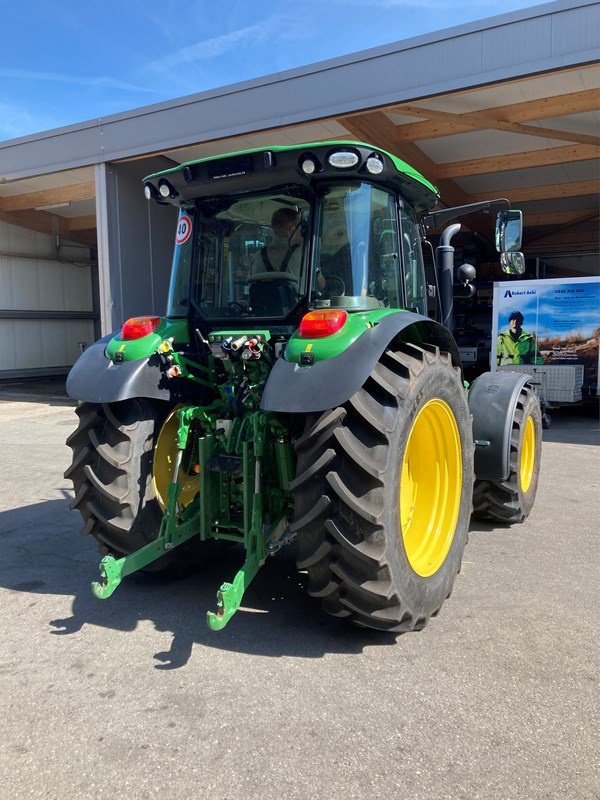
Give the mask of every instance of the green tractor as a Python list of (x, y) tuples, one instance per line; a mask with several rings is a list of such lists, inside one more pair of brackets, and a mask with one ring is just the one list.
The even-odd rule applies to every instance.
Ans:
[[(299, 569), (307, 572), (308, 590), (330, 614), (370, 628), (399, 632), (421, 629), (449, 595), (460, 567), (471, 514), (503, 522), (520, 522), (531, 512), (537, 488), (541, 446), (541, 410), (528, 376), (520, 373), (484, 373), (469, 387), (463, 379), (458, 348), (451, 332), (453, 293), (472, 293), (473, 267), (462, 265), (455, 283), (451, 238), (461, 226), (455, 223), (443, 230), (434, 265), (426, 268), (421, 250), (427, 231), (463, 215), (497, 208), (496, 243), (505, 272), (522, 272), (521, 215), (504, 200), (433, 211), (439, 199), (436, 188), (410, 166), (389, 153), (365, 143), (334, 141), (246, 151), (188, 163), (144, 179), (146, 199), (179, 207), (167, 316), (136, 317), (85, 351), (68, 375), (67, 392), (78, 401), (79, 426), (68, 439), (74, 458), (65, 475), (75, 484), (72, 506), (81, 512), (85, 528), (101, 545), (100, 581), (91, 584), (97, 598), (108, 598), (126, 575), (204, 558), (214, 539), (243, 546), (244, 558), (235, 576), (218, 590), (216, 611), (207, 614), (209, 628), (222, 629), (239, 607), (244, 593), (266, 558), (295, 541)], [(240, 546), (230, 550), (232, 560), (239, 557)]]

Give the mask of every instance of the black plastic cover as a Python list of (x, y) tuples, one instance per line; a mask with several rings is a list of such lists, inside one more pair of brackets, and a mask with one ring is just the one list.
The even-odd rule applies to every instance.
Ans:
[(478, 377), (471, 386), (469, 394), (469, 405), (473, 418), (473, 437), (476, 442), (474, 464), (476, 479), (503, 481), (509, 477), (510, 469), (510, 442), (513, 419), (519, 395), (524, 384), (531, 380), (531, 376), (525, 373), (503, 372), (487, 372)]
[(129, 399), (135, 397), (142, 397), (173, 401), (177, 399), (173, 388), (160, 368), (159, 356), (115, 364), (105, 356), (105, 347), (115, 333), (105, 337), (86, 349), (76, 362), (68, 376), (66, 384), (67, 392), (72, 398), (83, 401), (97, 403), (106, 403)]
[(450, 332), (438, 323), (424, 316), (410, 312), (397, 312), (384, 317), (378, 324), (367, 330), (349, 347), (337, 356), (305, 366), (286, 361), (281, 356), (276, 362), (265, 386), (261, 405), (262, 409), (277, 412), (300, 413), (320, 412), (343, 404), (364, 384), (380, 357), (394, 338), (402, 334), (401, 339), (419, 345), (426, 343), (437, 345), (440, 349), (450, 353), (454, 364), (460, 367), (460, 357), (456, 343)]

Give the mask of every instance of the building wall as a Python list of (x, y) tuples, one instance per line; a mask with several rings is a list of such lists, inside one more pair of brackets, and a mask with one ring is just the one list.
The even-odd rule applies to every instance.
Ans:
[[(61, 371), (72, 365), (80, 353), (78, 342), (92, 343), (95, 339), (92, 270), (91, 265), (77, 266), (71, 262), (56, 260), (53, 237), (0, 222), (0, 378), (26, 374), (34, 371), (49, 372)], [(78, 256), (89, 261), (89, 254), (86, 250), (71, 251), (70, 257)], [(74, 318), (79, 314), (89, 318)]]
[(103, 335), (119, 328), (131, 316), (165, 313), (176, 224), (177, 210), (169, 206), (161, 207), (144, 199), (142, 177), (172, 164), (166, 159), (150, 158), (123, 164), (103, 164), (96, 167), (96, 186), (98, 229), (98, 250), (100, 281), (100, 302)]

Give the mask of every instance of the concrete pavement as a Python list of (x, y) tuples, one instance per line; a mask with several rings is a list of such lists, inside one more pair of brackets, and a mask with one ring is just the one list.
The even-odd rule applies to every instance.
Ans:
[(238, 566), (230, 557), (174, 584), (154, 576), (132, 575), (107, 602), (93, 599), (88, 584), (97, 577), (98, 555), (93, 541), (79, 536), (80, 515), (69, 511), (70, 485), (61, 476), (71, 457), (63, 442), (75, 424), (74, 410), (51, 391), (43, 398), (0, 391), (2, 495), (0, 499), (0, 731), (0, 799), (37, 798), (205, 798), (216, 800), (303, 798), (517, 799), (598, 798), (600, 790), (598, 754), (598, 537), (600, 465), (596, 417), (554, 414), (553, 427), (545, 433), (541, 484), (536, 507), (527, 522), (510, 529), (475, 523), (452, 597), (422, 633), (393, 637), (353, 628), (322, 615), (316, 602), (306, 596), (290, 551), (271, 559), (248, 592), (244, 608), (222, 633), (211, 633), (204, 624), (205, 610), (214, 607), (216, 589)]

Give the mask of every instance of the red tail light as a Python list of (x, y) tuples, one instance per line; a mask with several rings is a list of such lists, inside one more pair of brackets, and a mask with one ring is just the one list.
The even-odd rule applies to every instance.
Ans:
[(303, 338), (320, 338), (329, 336), (335, 334), (343, 327), (347, 320), (348, 316), (347, 311), (336, 309), (323, 309), (309, 312), (302, 318), (299, 329), (299, 336)]
[(124, 324), (121, 330), (121, 338), (125, 340), (131, 340), (141, 338), (155, 331), (160, 324), (161, 318), (157, 316), (149, 316), (147, 317), (136, 317), (128, 319)]

